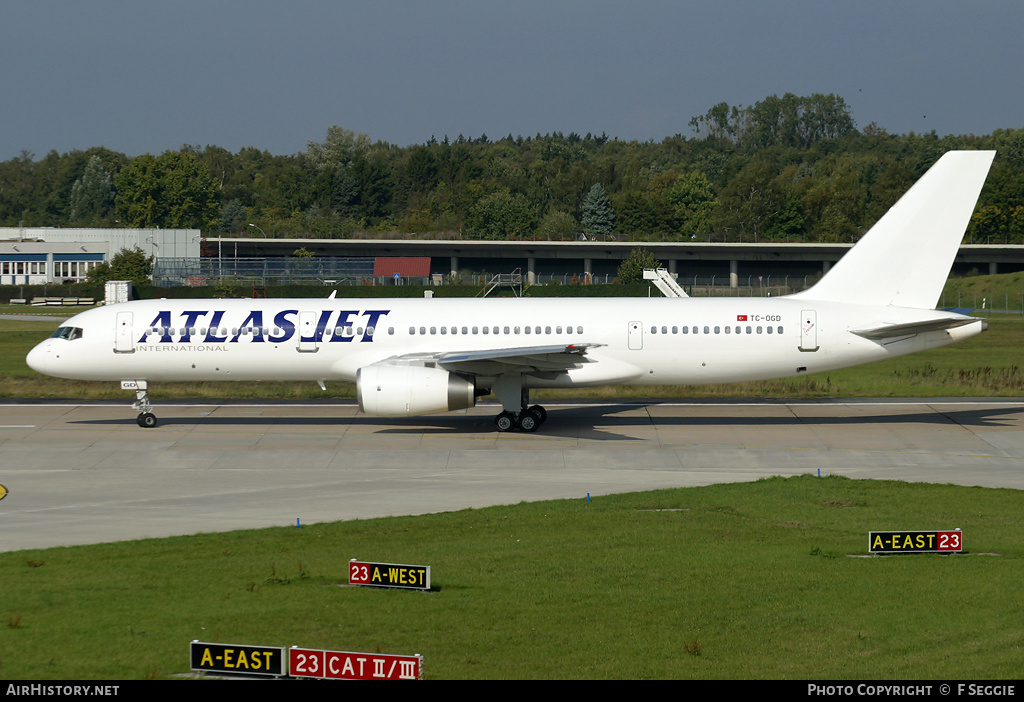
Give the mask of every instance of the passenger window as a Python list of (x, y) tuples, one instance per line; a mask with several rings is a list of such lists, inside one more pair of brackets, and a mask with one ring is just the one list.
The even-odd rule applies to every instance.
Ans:
[(550, 335), (551, 333), (551, 327), (546, 325), (544, 333)]
[(510, 334), (510, 328), (506, 326), (503, 331), (506, 335)]
[(447, 327), (443, 326), (442, 326), (440, 330), (441, 334), (443, 335), (447, 335)]
[(409, 334), (411, 335), (415, 335), (415, 327), (410, 327), (409, 330)]
[(468, 333), (468, 329), (465, 325), (461, 328), (461, 332), (463, 335), (467, 335)]
[(703, 330), (703, 333), (706, 335), (710, 333), (710, 328), (709, 326), (705, 326)]
[(719, 326), (715, 326), (714, 328), (714, 332), (716, 335), (721, 333), (719, 332), (721, 331)]
[(523, 328), (525, 329), (524, 330), (525, 334), (531, 334), (531, 327), (527, 326)]

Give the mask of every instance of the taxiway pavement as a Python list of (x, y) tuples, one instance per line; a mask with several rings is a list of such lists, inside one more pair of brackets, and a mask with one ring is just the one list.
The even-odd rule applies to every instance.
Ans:
[(7, 551), (237, 529), (443, 511), (555, 498), (583, 499), (612, 493), (752, 480), (773, 475), (816, 474), (1024, 489), (1024, 402), (983, 399), (939, 401), (705, 402), (632, 402), (578, 405), (547, 403), (548, 420), (536, 434), (496, 433), (491, 422), (499, 408), (485, 405), (460, 414), (398, 419), (367, 418), (350, 405), (160, 404), (159, 427), (140, 429), (127, 405), (0, 404), (0, 483), (9, 492), (0, 502), (0, 551)]

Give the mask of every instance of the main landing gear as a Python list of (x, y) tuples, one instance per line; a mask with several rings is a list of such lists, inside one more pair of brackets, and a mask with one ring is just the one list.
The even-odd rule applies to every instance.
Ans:
[(539, 405), (535, 405), (528, 408), (524, 408), (518, 413), (503, 411), (494, 419), (497, 429), (501, 432), (508, 432), (517, 428), (521, 431), (529, 433), (535, 432), (546, 419), (547, 415), (546, 409)]
[(540, 405), (529, 406), (529, 390), (525, 385), (523, 375), (513, 373), (500, 376), (496, 378), (491, 388), (504, 409), (494, 420), (499, 432), (508, 432), (517, 429), (524, 432), (531, 433), (537, 430), (547, 417), (547, 411)]

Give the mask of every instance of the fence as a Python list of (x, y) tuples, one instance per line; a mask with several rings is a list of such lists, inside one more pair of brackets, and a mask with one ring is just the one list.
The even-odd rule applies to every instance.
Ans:
[(961, 291), (955, 290), (941, 294), (938, 306), (939, 309), (947, 308), (968, 309), (979, 311), (985, 311), (1015, 313), (1024, 313), (1024, 294), (1019, 292), (999, 291)]
[[(291, 284), (306, 284), (335, 286), (356, 285), (441, 285), (445, 284), (486, 285), (496, 276), (491, 272), (464, 273), (453, 276), (374, 276), (374, 258), (305, 258), (290, 257), (284, 258), (160, 258), (154, 264), (153, 280), (157, 286), (199, 286), (212, 285), (225, 280), (240, 284), (261, 286)], [(729, 275), (678, 275), (677, 282), (692, 296), (777, 296), (806, 289), (812, 276), (741, 276), (737, 287), (731, 287)], [(612, 284), (617, 278), (614, 274), (590, 275), (582, 273), (534, 274), (534, 285), (571, 285)]]
[(211, 285), (223, 280), (259, 285), (296, 283), (303, 284), (360, 284), (363, 280), (374, 276), (374, 258), (306, 258), (291, 257), (287, 258), (170, 258), (158, 259), (154, 264), (153, 280), (157, 286), (185, 285), (190, 286)]

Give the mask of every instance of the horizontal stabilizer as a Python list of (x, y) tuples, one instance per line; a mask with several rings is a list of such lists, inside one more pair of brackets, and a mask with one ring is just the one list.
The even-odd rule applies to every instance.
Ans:
[(958, 318), (950, 318), (934, 319), (908, 323), (887, 325), (864, 330), (850, 330), (855, 334), (867, 339), (876, 340), (876, 341), (928, 332), (938, 331), (956, 328), (979, 321), (987, 327), (986, 321), (973, 318), (956, 317)]

